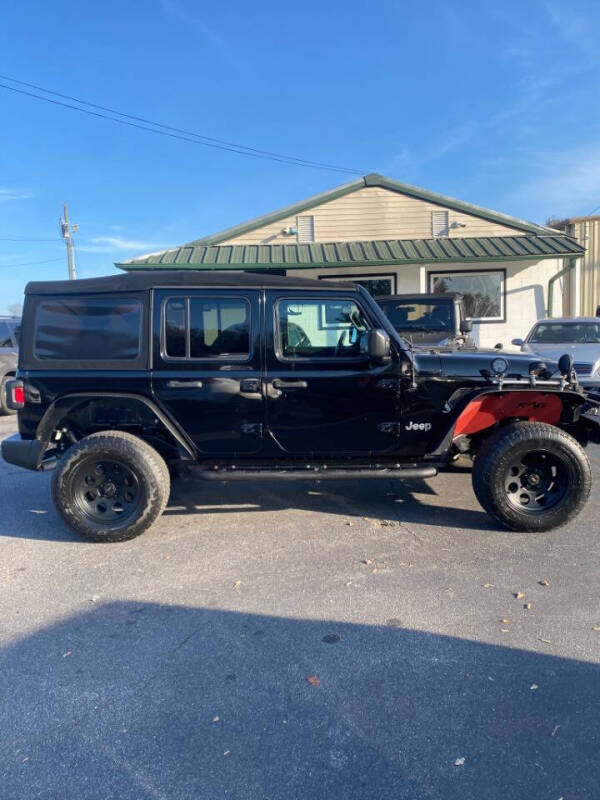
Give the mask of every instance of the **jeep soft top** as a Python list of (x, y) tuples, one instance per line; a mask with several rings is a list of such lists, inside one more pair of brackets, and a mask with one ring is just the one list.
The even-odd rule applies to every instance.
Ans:
[(66, 523), (82, 536), (95, 541), (120, 541), (140, 534), (159, 516), (168, 500), (171, 476), (186, 467), (205, 480), (340, 478), (428, 478), (462, 454), (474, 459), (473, 486), (482, 506), (501, 524), (514, 530), (548, 530), (565, 522), (582, 508), (590, 491), (591, 475), (584, 445), (600, 440), (600, 404), (580, 388), (568, 355), (558, 363), (491, 351), (416, 351), (396, 331), (370, 294), (358, 285), (257, 273), (178, 271), (137, 271), (90, 280), (30, 283), (26, 290), (18, 374), (6, 387), (6, 403), (18, 413), (19, 433), (1, 443), (5, 460), (28, 469), (53, 469), (52, 491), (55, 507)]

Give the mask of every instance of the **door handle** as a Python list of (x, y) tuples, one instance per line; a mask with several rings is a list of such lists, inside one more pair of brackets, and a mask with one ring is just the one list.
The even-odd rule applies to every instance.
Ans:
[(166, 385), (170, 388), (202, 388), (203, 386), (202, 381), (196, 380), (169, 380)]
[(275, 379), (272, 383), (273, 387), (277, 389), (304, 389), (308, 388), (308, 383), (304, 380), (292, 380), (288, 381), (280, 379)]

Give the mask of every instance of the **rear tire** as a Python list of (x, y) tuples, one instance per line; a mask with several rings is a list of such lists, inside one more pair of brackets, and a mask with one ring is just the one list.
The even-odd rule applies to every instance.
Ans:
[(591, 470), (588, 458), (583, 448), (572, 436), (552, 425), (535, 422), (517, 422), (500, 429), (482, 444), (474, 464), (472, 478), (475, 495), (484, 509), (505, 528), (516, 531), (547, 531), (565, 524), (579, 513), (587, 501), (591, 488)]
[(8, 376), (0, 379), (0, 415), (13, 415), (17, 414), (17, 411), (8, 407), (6, 397), (6, 383), (14, 378), (12, 376)]
[(118, 542), (132, 539), (147, 530), (162, 513), (169, 498), (170, 480), (167, 465), (157, 451), (141, 439), (126, 432), (108, 431), (89, 435), (68, 449), (59, 462), (52, 478), (52, 497), (55, 508), (66, 524), (82, 538), (96, 542)]

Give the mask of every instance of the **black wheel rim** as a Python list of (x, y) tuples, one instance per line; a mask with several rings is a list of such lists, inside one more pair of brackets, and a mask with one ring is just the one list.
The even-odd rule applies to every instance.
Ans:
[(540, 513), (558, 505), (564, 498), (567, 492), (569, 483), (569, 472), (563, 459), (555, 453), (544, 450), (535, 450), (512, 458), (506, 471), (504, 484), (506, 495), (510, 504), (522, 512), (532, 514)]
[(117, 461), (106, 459), (88, 458), (76, 466), (72, 478), (72, 489), (74, 502), (83, 515), (95, 523), (110, 527), (116, 523), (121, 524), (135, 516), (142, 501), (142, 492), (138, 478), (134, 471), (127, 465)]

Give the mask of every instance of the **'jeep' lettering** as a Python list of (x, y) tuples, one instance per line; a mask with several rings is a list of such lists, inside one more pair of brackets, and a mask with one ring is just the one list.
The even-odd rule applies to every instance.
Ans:
[(416, 423), (412, 421), (404, 427), (408, 431), (422, 431), (426, 432), (431, 430), (432, 426), (431, 423)]

